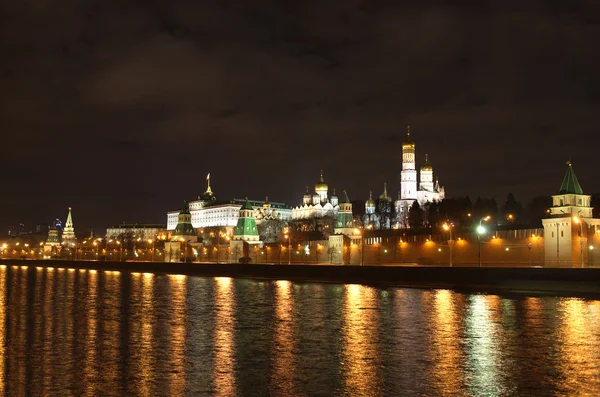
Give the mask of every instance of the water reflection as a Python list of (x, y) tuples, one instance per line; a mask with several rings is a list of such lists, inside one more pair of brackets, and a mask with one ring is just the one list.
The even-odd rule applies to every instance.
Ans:
[(434, 385), (440, 395), (456, 395), (458, 390), (461, 390), (464, 386), (465, 380), (463, 375), (461, 347), (460, 342), (462, 335), (460, 320), (455, 301), (458, 295), (448, 290), (438, 290), (434, 292), (434, 300), (433, 304), (435, 317), (432, 322), (433, 327), (431, 333), (430, 342), (433, 351), (432, 358), (433, 365), (431, 373), (435, 380)]
[(564, 299), (559, 303), (562, 325), (559, 329), (559, 369), (560, 375), (558, 379), (560, 390), (571, 396), (597, 396), (600, 388), (600, 378), (598, 374), (600, 355), (600, 321), (597, 314), (598, 302), (590, 303), (580, 299)]
[(98, 309), (98, 286), (97, 273), (79, 273), (80, 279), (87, 283), (86, 289), (87, 295), (86, 308), (87, 314), (85, 317), (86, 322), (85, 351), (85, 357), (83, 363), (83, 387), (87, 395), (96, 395), (98, 391), (98, 381), (99, 377), (97, 356), (98, 342), (98, 331), (97, 327)]
[(139, 356), (139, 372), (140, 380), (139, 389), (142, 396), (151, 396), (155, 393), (152, 387), (154, 368), (154, 340), (153, 329), (156, 324), (156, 319), (154, 292), (154, 282), (155, 276), (150, 273), (145, 273), (141, 276), (137, 275), (134, 279), (140, 286), (141, 296), (141, 302), (139, 302), (140, 316), (138, 325), (140, 336), (139, 347), (140, 351)]
[(0, 395), (156, 396), (160, 395), (239, 396), (251, 395), (314, 396), (410, 395), (431, 396), (504, 396), (515, 395), (556, 396), (600, 396), (600, 301), (549, 297), (508, 297), (462, 294), (445, 290), (380, 289), (356, 285), (338, 285), (203, 278), (119, 272), (78, 271), (11, 266), (0, 268)]
[(342, 346), (342, 356), (343, 376), (345, 387), (344, 394), (354, 396), (371, 396), (379, 394), (381, 378), (379, 362), (380, 356), (377, 347), (379, 342), (377, 329), (379, 305), (377, 299), (377, 289), (360, 285), (346, 285), (345, 292), (342, 333), (343, 337)]
[(499, 343), (501, 336), (498, 325), (493, 318), (499, 305), (499, 300), (498, 296), (478, 295), (472, 295), (469, 300), (466, 316), (466, 326), (465, 333), (467, 349), (466, 375), (469, 379), (467, 385), (471, 395), (504, 396), (506, 391), (501, 380), (501, 367), (505, 365)]
[(297, 338), (294, 334), (292, 284), (290, 281), (280, 280), (274, 282), (275, 289), (274, 294), (275, 320), (274, 331), (273, 356), (274, 360), (272, 369), (271, 390), (282, 390), (289, 395), (293, 395), (295, 367), (293, 350), (295, 342)]
[(236, 379), (235, 374), (235, 354), (234, 337), (236, 310), (236, 300), (233, 283), (231, 278), (219, 277), (215, 279), (215, 309), (214, 338), (214, 360), (212, 378), (215, 389), (215, 395), (220, 396), (233, 396), (237, 395)]
[(5, 368), (6, 346), (6, 335), (5, 331), (6, 317), (6, 292), (7, 288), (6, 271), (5, 267), (0, 268), (0, 394), (5, 395), (6, 388), (5, 387)]
[(170, 371), (171, 375), (170, 380), (170, 395), (175, 396), (183, 395), (185, 388), (185, 381), (186, 377), (185, 368), (185, 352), (186, 330), (186, 320), (187, 316), (186, 303), (186, 297), (187, 289), (186, 282), (187, 276), (183, 275), (169, 275), (171, 298), (171, 305), (170, 312), (172, 316), (170, 323), (171, 342), (169, 347), (170, 351), (170, 361), (171, 367)]

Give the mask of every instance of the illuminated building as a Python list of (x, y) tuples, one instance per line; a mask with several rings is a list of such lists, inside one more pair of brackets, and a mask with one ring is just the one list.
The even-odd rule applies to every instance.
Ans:
[(588, 235), (591, 242), (595, 234), (600, 228), (600, 219), (593, 218), (590, 195), (585, 195), (578, 181), (572, 166), (571, 162), (567, 162), (567, 170), (558, 194), (552, 197), (552, 206), (549, 211), (551, 217), (543, 220), (544, 233), (545, 263), (549, 265), (561, 265), (582, 267), (587, 260), (590, 248), (588, 241)]
[[(207, 190), (195, 200), (189, 202), (189, 208), (191, 216), (191, 222), (194, 228), (200, 228), (217, 226), (232, 227), (236, 226), (240, 209), (245, 202), (245, 199), (233, 199), (229, 201), (219, 201), (213, 193), (210, 184), (210, 178), (207, 176)], [(269, 202), (268, 199), (264, 201), (256, 200), (249, 201), (255, 212), (256, 219), (259, 224), (264, 219), (279, 219), (283, 221), (291, 220), (292, 215), (292, 211), (285, 203), (275, 202)], [(167, 213), (167, 230), (174, 230), (177, 224), (178, 220), (179, 211), (171, 211)]]
[(59, 248), (61, 244), (59, 234), (57, 229), (53, 227), (51, 228), (50, 228), (48, 232), (48, 236), (43, 246), (44, 253), (46, 254), (50, 253), (55, 249)]
[(183, 208), (179, 211), (178, 218), (178, 222), (172, 233), (170, 242), (165, 243), (165, 260), (168, 262), (179, 262), (181, 257), (181, 250), (183, 245), (184, 258), (188, 256), (188, 244), (190, 243), (197, 242), (198, 238), (197, 234), (191, 222), (191, 216), (188, 203), (184, 202)]
[(420, 171), (420, 184), (418, 184), (417, 176), (415, 151), (416, 147), (410, 136), (410, 127), (408, 127), (407, 136), (402, 145), (402, 160), (401, 185), (399, 199), (395, 201), (396, 224), (395, 227), (408, 227), (407, 223), (408, 211), (416, 200), (422, 207), (426, 202), (440, 201), (444, 199), (445, 195), (444, 187), (439, 185), (437, 177), (434, 184), (433, 172), (433, 168), (429, 162), (428, 154), (425, 155), (425, 162)]
[(324, 216), (331, 216), (336, 217), (338, 212), (338, 199), (334, 192), (330, 199), (328, 196), (328, 185), (324, 182), (323, 173), (321, 170), (320, 180), (315, 186), (315, 192), (311, 195), (308, 188), (305, 195), (303, 196), (302, 205), (292, 209), (291, 217), (293, 220), (300, 219), (320, 218)]
[(74, 231), (74, 227), (72, 217), (72, 209), (73, 208), (69, 207), (69, 212), (65, 224), (62, 235), (62, 241), (63, 245), (67, 245), (70, 246), (76, 243), (76, 237)]
[(167, 235), (165, 224), (122, 224), (120, 225), (111, 227), (106, 229), (106, 238), (110, 239), (121, 238), (125, 236), (130, 237), (138, 237), (144, 240), (154, 239), (158, 237)]

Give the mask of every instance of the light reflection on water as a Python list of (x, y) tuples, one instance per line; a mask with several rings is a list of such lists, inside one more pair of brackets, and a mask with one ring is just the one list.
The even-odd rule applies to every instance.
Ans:
[(472, 396), (548, 395), (600, 396), (600, 301), (570, 298), (462, 294), (447, 290), (381, 289), (358, 285), (335, 285), (191, 277), (119, 272), (76, 271), (12, 266), (0, 268), (0, 395), (208, 396), (375, 396), (379, 395)]

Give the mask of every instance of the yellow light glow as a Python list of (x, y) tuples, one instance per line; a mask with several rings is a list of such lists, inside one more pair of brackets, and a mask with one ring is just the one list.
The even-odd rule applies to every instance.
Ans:
[(579, 224), (580, 222), (580, 218), (577, 216), (575, 216), (574, 215), (573, 220), (576, 224)]

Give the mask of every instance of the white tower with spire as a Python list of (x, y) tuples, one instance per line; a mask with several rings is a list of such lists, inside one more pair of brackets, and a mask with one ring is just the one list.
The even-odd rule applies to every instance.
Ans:
[(402, 144), (402, 166), (399, 199), (394, 202), (395, 212), (395, 228), (403, 228), (407, 227), (407, 217), (409, 211), (415, 200), (422, 206), (428, 202), (439, 201), (445, 198), (445, 191), (436, 178), (434, 183), (433, 169), (431, 165), (427, 153), (425, 156), (425, 162), (420, 171), (420, 183), (417, 179), (417, 175), (415, 155), (416, 147), (410, 136), (410, 126), (407, 126), (407, 136), (405, 140)]
[(428, 191), (433, 192), (434, 190), (433, 169), (429, 162), (428, 154), (425, 154), (425, 162), (420, 171), (420, 186), (421, 186), (420, 190)]
[(72, 216), (72, 208), (70, 207), (67, 209), (69, 210), (62, 236), (62, 241), (65, 245), (69, 245), (70, 246), (72, 242), (74, 244), (76, 241), (76, 236), (75, 236), (73, 223)]
[(401, 183), (401, 199), (406, 200), (413, 200), (417, 199), (417, 175), (415, 157), (415, 143), (411, 140), (410, 133), (410, 126), (407, 126), (407, 136), (402, 145), (402, 160)]

